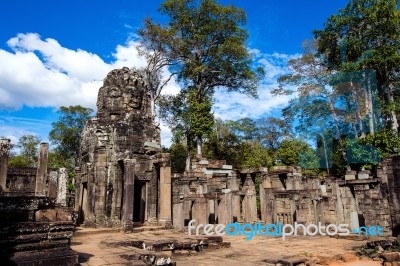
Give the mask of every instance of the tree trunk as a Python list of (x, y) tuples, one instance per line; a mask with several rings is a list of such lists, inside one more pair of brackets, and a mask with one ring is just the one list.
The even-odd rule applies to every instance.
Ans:
[(197, 153), (198, 155), (202, 155), (202, 138), (201, 136), (197, 136), (196, 139), (197, 149)]
[(366, 101), (365, 103), (368, 111), (369, 121), (369, 129), (371, 134), (374, 134), (375, 130), (374, 121), (374, 114), (373, 97), (371, 85), (371, 76), (369, 72), (367, 79), (367, 90)]
[(334, 108), (332, 101), (329, 96), (328, 98), (327, 96), (328, 100), (328, 107), (333, 116), (335, 127), (338, 137), (340, 143), (342, 143), (342, 138), (341, 133), (339, 128), (337, 116), (335, 111)]
[(325, 163), (328, 175), (330, 173), (329, 166), (328, 157), (326, 143), (325, 139), (323, 135), (321, 135), (323, 143), (324, 154), (325, 158)]
[(185, 170), (185, 172), (189, 172), (190, 170), (191, 159), (190, 158), (190, 146), (189, 141), (187, 141), (186, 152)]
[(155, 97), (153, 93), (151, 91), (150, 95), (151, 111), (152, 118), (156, 117), (155, 116)]
[[(399, 126), (398, 122), (397, 117), (397, 116), (394, 110), (392, 110), (390, 114), (391, 118), (391, 128), (397, 135)], [(389, 101), (390, 103), (394, 102), (394, 99), (392, 93), (390, 93), (389, 97)]]

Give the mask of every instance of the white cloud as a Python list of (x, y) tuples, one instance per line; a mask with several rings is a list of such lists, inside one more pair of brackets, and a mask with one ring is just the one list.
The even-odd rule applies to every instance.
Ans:
[[(10, 39), (7, 43), (11, 51), (0, 49), (0, 109), (18, 109), (25, 105), (31, 107), (48, 107), (57, 108), (64, 105), (80, 105), (96, 109), (96, 103), (98, 90), (102, 85), (103, 79), (111, 69), (125, 67), (142, 67), (145, 63), (144, 59), (139, 56), (136, 48), (138, 43), (132, 40), (123, 45), (118, 45), (111, 55), (113, 59), (112, 63), (107, 63), (99, 56), (93, 53), (79, 49), (74, 50), (63, 47), (57, 40), (49, 38), (45, 39), (34, 33), (20, 34)], [(277, 77), (287, 72), (286, 64), (288, 60), (300, 56), (275, 53), (271, 54), (263, 54), (259, 49), (249, 49), (258, 63), (265, 67), (266, 78), (262, 81), (258, 99), (253, 99), (238, 93), (228, 93), (224, 90), (217, 91), (215, 95), (215, 104), (213, 109), (217, 117), (235, 120), (244, 117), (250, 117), (255, 118), (270, 113), (275, 109), (285, 106), (290, 98), (283, 96), (275, 97), (270, 94), (270, 90), (276, 87), (276, 81)], [(0, 124), (0, 134), (10, 137), (15, 141), (20, 135), (34, 133), (23, 128), (35, 128), (33, 127), (9, 127), (10, 123)], [(180, 86), (173, 78), (170, 83), (164, 88), (163, 94), (175, 94), (179, 92)], [(162, 144), (166, 146), (170, 144), (171, 133), (167, 126), (161, 124)], [(168, 77), (170, 73), (166, 70), (163, 74), (164, 78)]]
[(82, 105), (96, 109), (95, 105), (98, 91), (106, 74), (113, 69), (125, 67), (142, 67), (145, 63), (144, 59), (140, 58), (136, 49), (138, 43), (131, 40), (124, 45), (118, 45), (112, 55), (114, 60), (112, 63), (107, 63), (97, 55), (80, 49), (72, 50), (61, 46), (56, 40), (49, 38), (43, 40), (38, 34), (29, 33), (27, 34), (20, 34), (6, 42), (13, 52), (0, 49), (0, 108), (18, 109), (23, 105), (31, 107), (58, 107), (64, 105)]
[(220, 90), (216, 92), (215, 102), (213, 108), (215, 116), (224, 120), (236, 120), (247, 117), (252, 118), (257, 118), (261, 116), (270, 115), (273, 110), (284, 107), (288, 104), (289, 98), (288, 96), (275, 96), (271, 95), (270, 91), (275, 88), (275, 85), (267, 85), (259, 88), (258, 94), (258, 98), (254, 98), (235, 92), (228, 93), (226, 90)]
[[(19, 34), (15, 37), (10, 39), (7, 43), (12, 52), (0, 48), (0, 109), (10, 109), (15, 110), (20, 108), (24, 105), (31, 107), (51, 107), (55, 108), (68, 105), (80, 105), (96, 109), (97, 94), (107, 73), (113, 69), (125, 67), (141, 67), (145, 66), (145, 60), (139, 56), (136, 48), (138, 43), (132, 40), (123, 45), (118, 45), (112, 55), (113, 59), (112, 63), (107, 63), (97, 55), (80, 49), (74, 50), (63, 47), (57, 40), (49, 38), (43, 40), (37, 33), (28, 33), (26, 34)], [(0, 124), (0, 131), (1, 135), (9, 137), (14, 141), (22, 135), (34, 133), (16, 125), (14, 121), (5, 126)], [(179, 85), (172, 79), (165, 89), (166, 93), (175, 93), (179, 91)], [(170, 133), (168, 128), (164, 127), (162, 135), (168, 137)], [(163, 139), (163, 143), (171, 140)], [(170, 75), (166, 70), (165, 75)]]
[(265, 54), (257, 49), (248, 49), (255, 56), (255, 60), (264, 67), (266, 74), (264, 79), (259, 83), (261, 84), (258, 90), (258, 98), (253, 98), (239, 93), (233, 92), (228, 93), (226, 90), (217, 90), (215, 97), (215, 102), (213, 108), (216, 117), (226, 120), (237, 120), (244, 117), (257, 118), (261, 116), (270, 115), (275, 110), (286, 107), (291, 97), (289, 96), (274, 96), (270, 92), (278, 87), (277, 80), (278, 77), (289, 72), (287, 65), (288, 60), (296, 58), (300, 56), (299, 54), (290, 55), (277, 53), (269, 54)]

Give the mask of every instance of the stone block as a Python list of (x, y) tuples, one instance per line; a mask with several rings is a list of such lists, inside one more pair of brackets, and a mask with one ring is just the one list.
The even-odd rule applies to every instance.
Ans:
[(358, 173), (357, 177), (359, 178), (357, 179), (368, 179), (373, 178), (367, 173)]
[(399, 252), (385, 252), (381, 255), (384, 260), (388, 262), (393, 262), (400, 261), (400, 256)]
[(356, 175), (354, 174), (346, 174), (345, 176), (345, 180), (355, 180), (356, 179)]

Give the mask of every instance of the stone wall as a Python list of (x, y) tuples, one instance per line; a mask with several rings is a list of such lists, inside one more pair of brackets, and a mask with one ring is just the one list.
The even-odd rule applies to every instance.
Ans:
[(125, 68), (112, 70), (105, 79), (103, 85), (99, 90), (97, 103), (98, 111), (95, 117), (87, 121), (82, 136), (79, 160), (79, 166), (77, 170), (75, 208), (79, 215), (79, 221), (86, 226), (122, 226), (128, 230), (134, 225), (147, 223), (156, 224), (167, 224), (171, 222), (171, 179), (169, 154), (161, 154), (159, 125), (155, 123), (151, 110), (151, 99), (150, 92), (141, 72)]
[[(41, 151), (38, 162), (39, 168), (10, 168), (5, 174), (3, 170), (7, 168), (10, 141), (0, 140), (0, 149), (2, 154), (0, 164), (2, 169), (0, 197), (0, 212), (2, 216), (0, 223), (0, 261), (5, 265), (50, 265), (71, 266), (77, 264), (77, 254), (69, 248), (76, 218), (73, 209), (65, 206), (67, 202), (56, 202), (56, 199), (65, 194), (58, 186), (66, 186), (66, 179), (60, 178), (60, 171), (47, 169), (47, 144), (41, 144)], [(66, 173), (64, 170), (64, 178)]]
[(173, 185), (173, 223), (176, 228), (183, 228), (191, 219), (196, 219), (196, 223), (230, 223), (234, 222), (253, 223), (260, 221), (267, 223), (291, 223), (298, 222), (306, 225), (320, 223), (324, 225), (345, 223), (350, 225), (350, 229), (357, 229), (363, 226), (381, 226), (385, 235), (397, 235), (400, 227), (400, 174), (400, 156), (391, 157), (385, 160), (375, 174), (368, 171), (353, 171), (349, 169), (344, 177), (328, 176), (323, 178), (315, 176), (303, 176), (300, 168), (285, 166), (276, 166), (268, 170), (264, 168), (256, 169), (233, 169), (222, 161), (209, 161), (199, 156), (194, 159), (191, 171), (183, 174), (174, 176)]
[(388, 194), (390, 210), (391, 218), (391, 227), (392, 225), (394, 235), (400, 235), (400, 156), (392, 156), (387, 158), (383, 161), (382, 166), (378, 171), (378, 176), (382, 179), (387, 179), (387, 186), (382, 188), (382, 193), (386, 193)]

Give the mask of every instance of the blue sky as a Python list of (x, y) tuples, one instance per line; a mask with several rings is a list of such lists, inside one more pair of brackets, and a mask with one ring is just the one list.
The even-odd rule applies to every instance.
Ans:
[[(40, 1), (21, 0), (16, 3), (9, 1), (2, 3), (0, 14), (0, 136), (10, 137), (14, 143), (22, 134), (37, 134), (46, 142), (51, 125), (57, 118), (56, 110), (59, 106), (80, 104), (84, 106), (95, 108), (97, 93), (107, 72), (114, 68), (125, 66), (143, 66), (143, 60), (137, 56), (134, 35), (145, 17), (151, 17), (158, 21), (166, 21), (156, 12), (162, 1), (137, 1), (121, 0), (107, 1), (95, 0), (77, 1), (73, 0), (67, 1), (44, 0)], [(222, 90), (216, 93), (214, 112), (217, 117), (235, 120), (247, 116), (253, 118), (272, 115), (279, 115), (281, 108), (287, 104), (288, 97), (272, 97), (269, 92), (276, 86), (276, 78), (287, 71), (285, 66), (288, 59), (298, 56), (302, 51), (301, 42), (312, 37), (312, 30), (321, 28), (328, 17), (344, 7), (348, 1), (342, 0), (329, 1), (323, 0), (297, 1), (293, 0), (247, 1), (236, 1), (221, 0), (221, 4), (231, 4), (244, 8), (247, 14), (247, 28), (250, 35), (247, 45), (253, 52), (256, 61), (265, 67), (267, 75), (259, 90), (259, 99), (253, 99), (237, 94), (228, 95)], [(169, 146), (170, 133), (166, 126), (162, 126), (162, 144)], [(171, 82), (164, 93), (176, 93), (179, 89), (179, 84)]]

